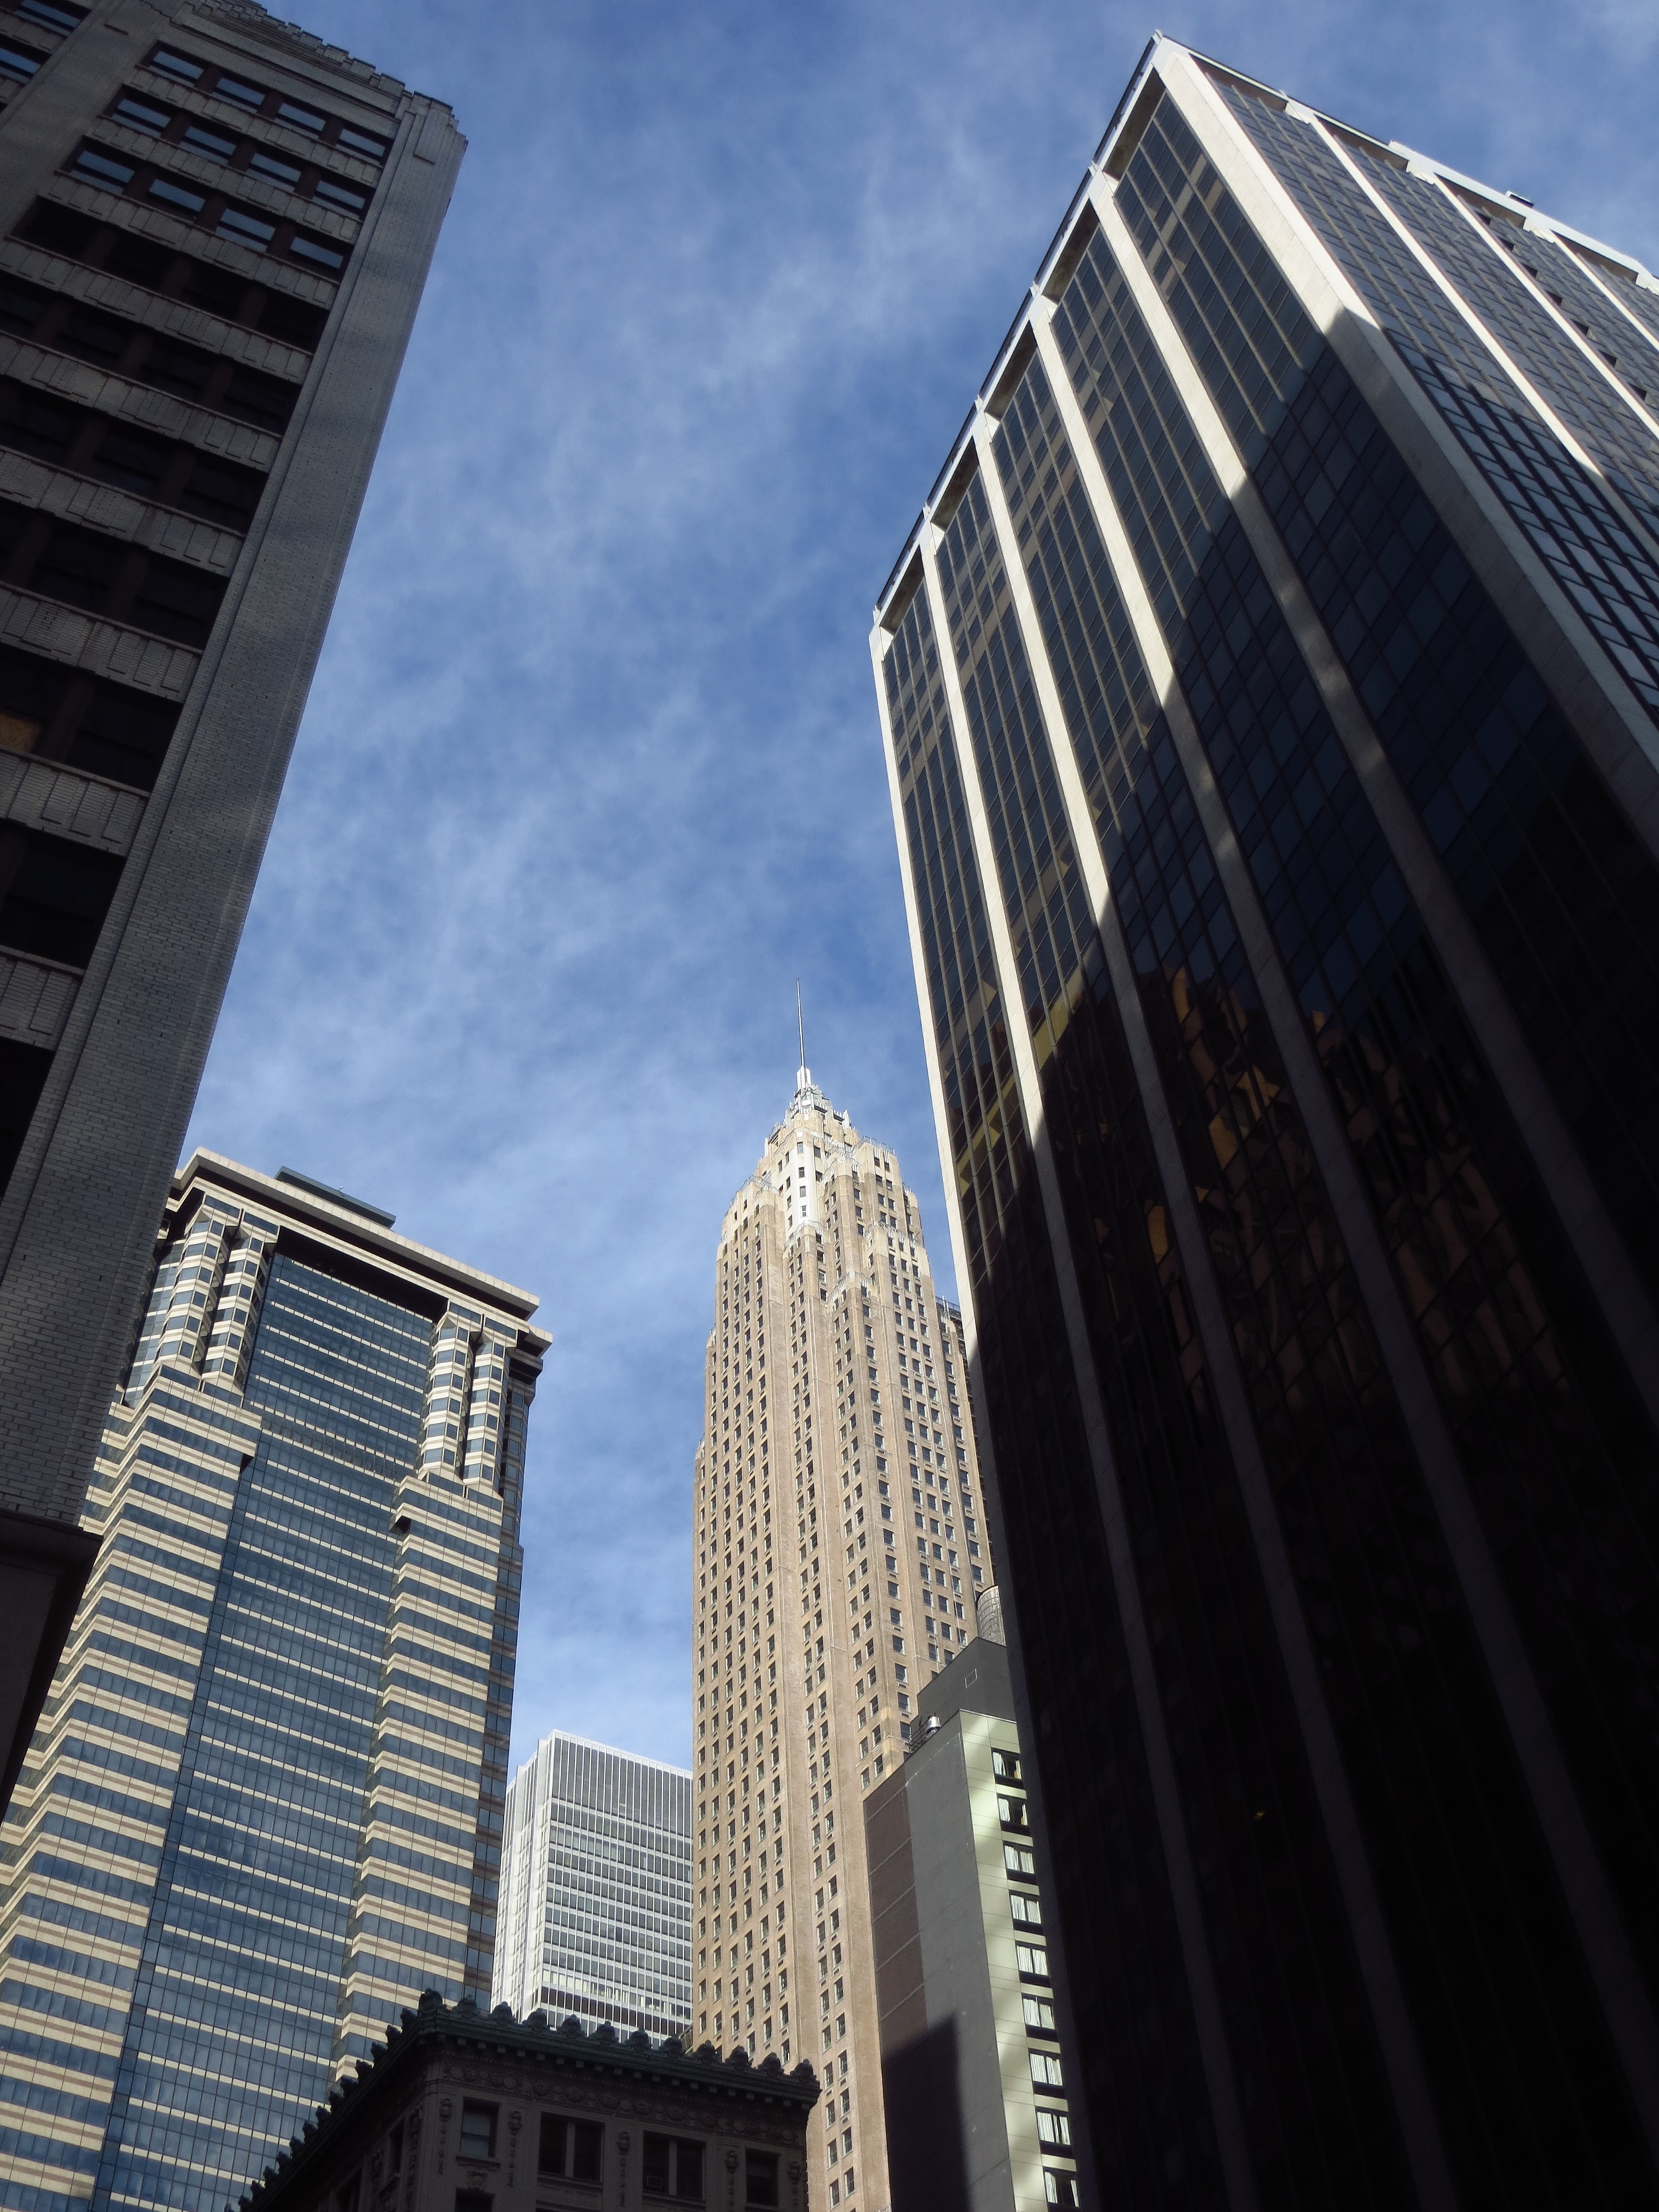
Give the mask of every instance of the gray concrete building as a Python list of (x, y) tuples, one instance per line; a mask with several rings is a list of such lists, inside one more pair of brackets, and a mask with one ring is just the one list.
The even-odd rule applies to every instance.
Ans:
[(309, 2111), (424, 1991), (488, 2002), (493, 1968), (522, 1564), (519, 1529), (529, 1412), (548, 1339), (531, 1326), (534, 1297), (396, 1233), (392, 1216), (287, 1169), (275, 1177), (199, 1152), (178, 1176), (129, 1376), (107, 1413), (88, 1517), (103, 1540), (0, 1835), (0, 2176), (23, 2212), (163, 2205), (216, 2212), (252, 2182)]
[(1617, 2207), (1659, 2197), (1659, 1157), (1650, 1133), (1659, 1078), (1659, 282), (1627, 254), (1398, 142), (1386, 143), (1160, 35), (1145, 52), (880, 592), (871, 640), (969, 1352), (1023, 1748), (1032, 1778), (1083, 2197), (1111, 2205)]
[(869, 1794), (864, 1810), (892, 2212), (1037, 2212), (1078, 2204), (1066, 2071), (1054, 2011), (1042, 1898), (1036, 1871), (1034, 1832), (1007, 1656), (994, 1608), (981, 1602), (981, 1633), (922, 1690), (904, 1764)]
[(112, 1389), (128, 1354), (155, 1233), (307, 692), (463, 143), (447, 108), (243, 0), (22, 0), (0, 16), (0, 1751), (9, 1786), (89, 1557), (76, 1526)]
[(619, 2030), (687, 2039), (691, 2027), (691, 1773), (556, 1730), (540, 1743), (508, 1784), (493, 1987), (495, 2000), (522, 2015), (540, 2009), (560, 2020), (574, 2016), (589, 2030), (608, 2023)]

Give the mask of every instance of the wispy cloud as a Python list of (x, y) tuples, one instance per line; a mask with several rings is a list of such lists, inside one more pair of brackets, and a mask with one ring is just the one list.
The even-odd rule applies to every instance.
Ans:
[[(923, 1196), (938, 1266), (950, 1263), (865, 641), (872, 602), (1151, 27), (1120, 5), (704, 6), (308, 0), (307, 25), (453, 103), (471, 143), (380, 459), (194, 1121), (193, 1138), (270, 1167), (285, 1160), (396, 1208), (410, 1233), (538, 1290), (556, 1343), (533, 1424), (516, 1758), (555, 1723), (660, 1756), (686, 1755), (691, 1471), (717, 1224), (791, 1087), (794, 975), (804, 977), (814, 1068), (859, 1123), (895, 1147)], [(1652, 10), (1619, 0), (1591, 11), (1207, 3), (1166, 27), (1376, 130), (1413, 142), (1654, 258), (1656, 163), (1634, 57), (1651, 50)]]

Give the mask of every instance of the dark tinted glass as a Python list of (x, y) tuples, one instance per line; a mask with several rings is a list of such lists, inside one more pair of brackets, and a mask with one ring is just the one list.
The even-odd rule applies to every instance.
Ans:
[(84, 850), (64, 841), (9, 827), (0, 830), (0, 879), (6, 885), (0, 894), (0, 944), (49, 960), (82, 969), (89, 958), (122, 868), (119, 859)]

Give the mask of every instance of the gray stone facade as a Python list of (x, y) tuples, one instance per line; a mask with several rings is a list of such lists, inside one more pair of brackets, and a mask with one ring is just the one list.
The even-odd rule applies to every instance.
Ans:
[[(142, 595), (111, 617), (54, 595), (52, 574), (0, 582), (0, 645), (19, 684), (57, 697), (65, 678), (100, 680), (101, 712), (177, 711), (170, 738), (143, 775), (89, 771), (62, 742), (50, 766), (0, 751), (0, 788), (22, 840), (6, 852), (49, 884), (64, 873), (64, 842), (112, 857), (95, 884), (104, 910), (64, 957), (0, 943), (0, 1026), (15, 1156), (0, 1200), (0, 1513), (76, 1522), (109, 1398), (128, 1351), (155, 1233), (353, 529), (464, 144), (447, 109), (241, 0), (99, 0), (81, 19), (47, 9), (0, 21), (22, 57), (0, 117), (0, 284), (17, 292), (16, 331), (0, 337), (0, 373), (23, 397), (72, 411), (82, 455), (104, 422), (236, 468), (252, 503), (233, 529), (111, 483), (95, 460), (66, 469), (3, 449), (17, 439), (0, 423), (0, 496), (21, 519), (51, 514), (92, 562), (164, 556), (169, 590), (210, 613), (147, 629)], [(0, 716), (4, 744), (48, 745), (68, 709)]]

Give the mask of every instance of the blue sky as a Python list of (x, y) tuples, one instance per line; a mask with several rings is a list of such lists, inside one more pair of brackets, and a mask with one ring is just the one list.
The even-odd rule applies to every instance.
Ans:
[[(794, 977), (803, 978), (814, 1073), (860, 1127), (898, 1151), (948, 1281), (948, 1245), (866, 641), (872, 602), (1154, 22), (1122, 4), (702, 5), (307, 0), (305, 26), (452, 104), (471, 143), (412, 341), (192, 1122), (191, 1139), (270, 1170), (287, 1163), (393, 1209), (407, 1232), (538, 1291), (554, 1344), (532, 1422), (514, 1765), (556, 1724), (662, 1759), (689, 1756), (690, 1486), (718, 1224), (793, 1085)], [(1658, 0), (1579, 0), (1578, 6), (1217, 4), (1169, 14), (1160, 27), (1383, 136), (1401, 138), (1659, 263)]]

